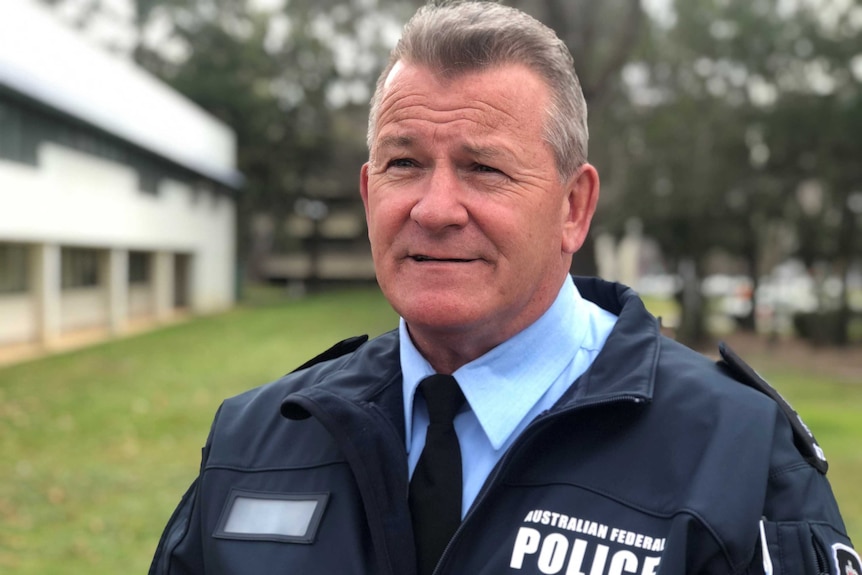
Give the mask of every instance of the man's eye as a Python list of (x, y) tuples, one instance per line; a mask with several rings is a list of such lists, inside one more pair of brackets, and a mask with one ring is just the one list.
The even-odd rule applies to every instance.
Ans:
[(480, 164), (475, 164), (473, 168), (475, 172), (488, 173), (501, 173), (501, 171), (495, 168), (486, 165)]
[(417, 165), (413, 160), (404, 158), (399, 158), (391, 160), (387, 163), (387, 168), (407, 168), (414, 167)]

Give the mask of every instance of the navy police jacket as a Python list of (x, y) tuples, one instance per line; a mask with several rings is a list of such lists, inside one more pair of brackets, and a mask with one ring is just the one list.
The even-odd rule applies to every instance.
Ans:
[[(862, 574), (825, 474), (825, 459), (803, 424), (757, 376), (727, 349), (718, 364), (660, 335), (658, 324), (631, 289), (593, 279), (577, 279), (581, 294), (620, 317), (602, 352), (553, 409), (537, 417), (498, 463), (440, 560), (436, 573), (465, 575), (536, 574), (589, 575), (722, 573)], [(203, 455), (200, 473), (166, 526), (152, 564), (150, 575), (360, 575), (412, 575), (417, 571), (407, 498), (408, 484), (397, 332), (391, 332), (370, 341), (350, 339), (278, 381), (225, 401), (216, 416)]]

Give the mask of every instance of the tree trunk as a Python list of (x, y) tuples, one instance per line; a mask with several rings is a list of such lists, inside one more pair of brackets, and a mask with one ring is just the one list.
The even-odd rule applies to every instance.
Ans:
[(839, 263), (839, 273), (841, 280), (841, 289), (835, 337), (835, 344), (843, 346), (850, 343), (850, 327), (852, 319), (852, 310), (850, 306), (850, 291), (847, 287), (853, 256), (853, 247), (855, 243), (856, 227), (856, 215), (851, 208), (849, 194), (845, 193), (841, 196), (842, 206), (842, 218), (839, 245), (838, 259)]
[(570, 271), (573, 275), (582, 276), (598, 276), (598, 268), (595, 251), (596, 247), (592, 233), (588, 233), (582, 246), (578, 252), (574, 254)]
[(747, 272), (752, 282), (752, 286), (750, 296), (751, 307), (747, 314), (738, 320), (738, 327), (744, 331), (749, 332), (756, 332), (756, 306), (757, 302), (756, 295), (758, 285), (759, 277), (759, 227), (754, 221), (750, 221), (746, 235), (746, 239), (744, 249), (744, 255), (746, 262)]
[(682, 288), (678, 295), (681, 308), (681, 314), (677, 334), (677, 340), (686, 345), (696, 348), (704, 346), (708, 339), (705, 327), (705, 307), (701, 287), (700, 271), (697, 261), (689, 256), (680, 260), (678, 271), (683, 283)]

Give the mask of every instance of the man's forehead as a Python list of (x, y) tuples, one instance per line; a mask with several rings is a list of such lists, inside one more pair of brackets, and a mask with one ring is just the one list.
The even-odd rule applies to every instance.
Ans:
[(405, 66), (404, 60), (398, 60), (391, 69), (388, 74), (384, 82), (383, 86), (384, 90), (389, 89), (395, 77)]
[(507, 64), (449, 74), (443, 73), (424, 65), (401, 60), (396, 63), (388, 74), (382, 86), (378, 110), (380, 122), (410, 118), (417, 110), (411, 108), (428, 108), (433, 112), (446, 112), (461, 110), (466, 114), (471, 110), (501, 114), (507, 117), (495, 119), (495, 123), (506, 122), (510, 119), (520, 123), (524, 121), (522, 114), (532, 115), (547, 88), (542, 78), (528, 67), (518, 64)]
[(392, 88), (399, 76), (411, 73), (428, 73), (437, 83), (448, 84), (466, 78), (477, 76), (500, 70), (522, 69), (536, 76), (538, 80), (544, 83), (543, 79), (525, 64), (515, 61), (511, 62), (503, 61), (484, 66), (439, 69), (432, 65), (400, 59), (392, 67), (386, 77), (382, 86), (384, 93)]
[[(490, 158), (508, 155), (510, 151), (504, 142), (499, 142), (494, 139), (480, 139), (485, 141), (481, 141), (465, 134), (460, 134), (455, 145), (460, 152), (475, 157), (485, 157)], [(376, 146), (382, 150), (390, 149), (399, 150), (408, 150), (423, 145), (422, 140), (411, 133), (382, 134)]]
[(512, 64), (467, 71), (451, 75), (441, 74), (424, 65), (402, 60), (394, 64), (383, 84), (372, 148), (379, 150), (401, 150), (431, 144), (430, 136), (437, 144), (446, 142), (473, 156), (492, 157), (506, 152), (513, 145), (512, 138), (522, 142), (544, 139), (540, 133), (544, 124), (543, 79), (524, 65)]

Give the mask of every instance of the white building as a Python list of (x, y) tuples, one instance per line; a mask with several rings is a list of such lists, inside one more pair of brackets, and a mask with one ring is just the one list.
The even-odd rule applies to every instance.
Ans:
[(235, 291), (235, 194), (243, 179), (235, 167), (235, 136), (230, 129), (128, 61), (107, 54), (58, 22), (49, 11), (34, 3), (0, 0), (0, 348), (23, 344), (51, 347), (81, 329), (120, 334), (136, 324), (169, 318), (181, 310), (204, 314), (232, 305)]

